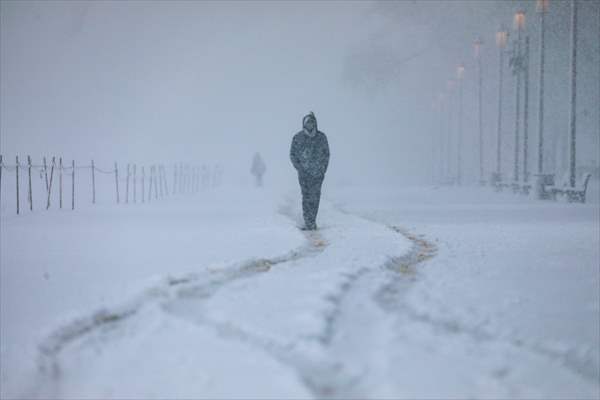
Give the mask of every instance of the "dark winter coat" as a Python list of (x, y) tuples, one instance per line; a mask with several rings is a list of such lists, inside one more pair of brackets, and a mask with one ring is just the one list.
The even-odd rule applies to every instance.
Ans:
[[(326, 135), (315, 127), (316, 133), (311, 135), (304, 129), (296, 134), (293, 138), (290, 151), (290, 160), (300, 176), (315, 177), (324, 177), (328, 167), (330, 154), (329, 150), (328, 141)], [(316, 123), (316, 119), (312, 113), (303, 119), (303, 125), (307, 118), (312, 118)]]

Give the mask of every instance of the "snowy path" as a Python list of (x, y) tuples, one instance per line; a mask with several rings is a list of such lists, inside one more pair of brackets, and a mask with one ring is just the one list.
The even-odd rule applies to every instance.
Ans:
[[(35, 386), (25, 395), (35, 397), (140, 397), (163, 397), (167, 395), (181, 397), (307, 397), (341, 393), (356, 380), (328, 350), (333, 337), (338, 332), (342, 300), (366, 271), (385, 271), (394, 257), (403, 254), (409, 247), (409, 241), (384, 226), (340, 213), (329, 206), (322, 230), (315, 234), (307, 234), (307, 245), (274, 258), (252, 260), (217, 271), (207, 271), (164, 280), (123, 305), (77, 319), (53, 332), (40, 346), (40, 373)], [(134, 367), (139, 381), (115, 382), (115, 371), (124, 371)]]
[[(295, 249), (282, 249), (278, 256), (255, 258), (164, 279), (123, 304), (72, 321), (53, 332), (40, 344), (39, 375), (24, 397), (111, 398), (415, 398), (596, 398), (598, 393), (594, 356), (551, 347), (544, 342), (499, 329), (495, 309), (476, 302), (456, 303), (460, 296), (484, 295), (464, 283), (486, 284), (484, 271), (459, 270), (473, 260), (464, 250), (479, 251), (478, 243), (464, 233), (454, 238), (460, 230), (453, 226), (448, 232), (417, 225), (409, 217), (389, 218), (387, 213), (371, 221), (325, 203), (319, 232), (305, 234), (306, 243)], [(288, 200), (280, 210), (292, 225), (300, 214)], [(385, 224), (396, 221), (410, 229)], [(480, 309), (469, 314), (464, 306)], [(494, 269), (485, 273), (511, 273)], [(443, 308), (447, 301), (453, 308)]]

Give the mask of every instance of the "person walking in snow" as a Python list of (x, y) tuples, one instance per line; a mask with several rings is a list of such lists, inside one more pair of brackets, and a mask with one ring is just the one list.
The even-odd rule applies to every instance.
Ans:
[(303, 216), (305, 224), (304, 230), (317, 230), (316, 219), (320, 203), (321, 188), (329, 162), (330, 154), (328, 142), (326, 135), (317, 129), (317, 119), (312, 111), (302, 119), (303, 129), (294, 135), (291, 146), (290, 153), (290, 158), (293, 165), (297, 172), (302, 194), (302, 200)]
[(255, 177), (255, 183), (257, 187), (262, 187), (262, 180), (263, 176), (266, 171), (266, 167), (264, 162), (262, 158), (258, 152), (254, 154), (253, 161), (252, 160), (251, 172)]

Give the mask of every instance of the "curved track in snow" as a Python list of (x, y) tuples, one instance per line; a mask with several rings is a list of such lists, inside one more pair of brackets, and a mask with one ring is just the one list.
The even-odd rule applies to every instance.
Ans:
[[(268, 259), (253, 259), (226, 269), (175, 277), (169, 277), (118, 307), (96, 311), (61, 326), (45, 338), (39, 346), (38, 379), (24, 397), (33, 398), (63, 396), (63, 380), (68, 373), (62, 365), (64, 353), (76, 343), (88, 342), (100, 347), (110, 345), (110, 339), (97, 340), (93, 338), (106, 336), (120, 329), (149, 306), (156, 305), (167, 315), (213, 330), (218, 337), (260, 350), (293, 372), (315, 397), (334, 397), (342, 395), (357, 395), (355, 388), (362, 378), (336, 349), (340, 335), (347, 333), (346, 319), (356, 317), (354, 311), (346, 308), (348, 299), (363, 287), (363, 282), (374, 276), (378, 277), (379, 298), (372, 298), (379, 304), (389, 304), (386, 298), (408, 280), (413, 279), (416, 265), (435, 254), (435, 247), (422, 239), (396, 228), (391, 229), (411, 240), (413, 244), (409, 252), (403, 256), (389, 259), (384, 265), (364, 267), (346, 274), (341, 285), (324, 300), (330, 305), (322, 317), (324, 321), (323, 327), (318, 334), (308, 338), (292, 338), (288, 340), (264, 335), (237, 325), (235, 320), (215, 320), (202, 312), (203, 305), (217, 293), (233, 283), (258, 277), (276, 268), (284, 267), (293, 268), (294, 263), (318, 257), (329, 245), (319, 232), (307, 232), (305, 245), (284, 255)], [(281, 212), (293, 218), (289, 207), (283, 207)]]

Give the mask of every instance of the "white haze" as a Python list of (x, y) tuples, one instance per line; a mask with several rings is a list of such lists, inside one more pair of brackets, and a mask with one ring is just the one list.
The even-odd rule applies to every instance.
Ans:
[[(230, 182), (249, 179), (250, 158), (259, 150), (266, 160), (269, 180), (294, 182), (294, 173), (288, 159), (289, 144), (304, 114), (314, 110), (321, 128), (329, 137), (332, 154), (329, 183), (430, 181), (436, 149), (430, 143), (440, 133), (455, 138), (457, 122), (432, 108), (432, 103), (460, 62), (465, 62), (464, 166), (468, 180), (477, 180), (475, 69), (471, 43), (477, 35), (484, 39), (484, 115), (486, 174), (494, 164), (490, 155), (495, 141), (497, 58), (493, 35), (502, 22), (510, 27), (512, 14), (519, 8), (526, 8), (532, 39), (530, 126), (531, 147), (536, 143), (537, 43), (536, 19), (533, 2), (157, 2), (22, 2), (1, 2), (0, 151), (11, 163), (15, 155), (60, 155), (84, 164), (94, 157), (98, 166), (108, 166), (115, 162), (170, 162), (221, 163)], [(594, 17), (598, 2), (582, 2), (580, 16), (579, 132), (582, 164), (597, 163), (598, 130), (597, 49), (598, 22)], [(568, 116), (568, 4), (554, 3), (548, 18), (547, 124), (550, 146), (567, 132)], [(513, 80), (506, 79), (505, 121), (506, 167), (511, 161)], [(556, 156), (557, 151), (550, 149), (547, 157)]]

